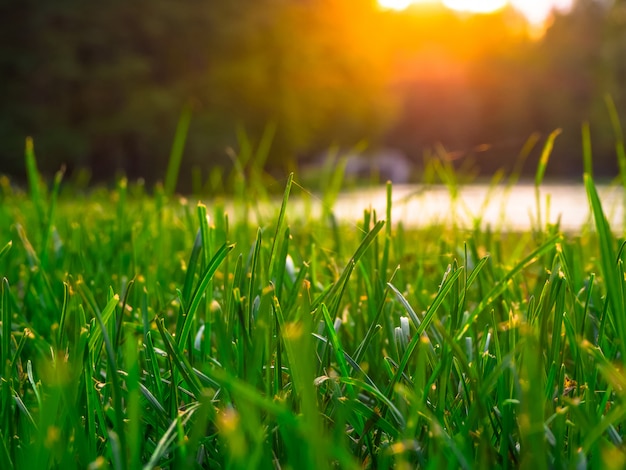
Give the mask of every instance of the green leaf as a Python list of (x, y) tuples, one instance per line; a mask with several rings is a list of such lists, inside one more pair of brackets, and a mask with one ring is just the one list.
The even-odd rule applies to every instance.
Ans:
[(184, 318), (182, 324), (182, 328), (177, 339), (177, 345), (185, 347), (193, 322), (194, 317), (198, 309), (206, 288), (220, 265), (224, 260), (228, 254), (234, 247), (234, 245), (223, 244), (210, 261), (197, 286), (192, 296), (190, 304), (184, 314)]
[(584, 182), (595, 223), (600, 253), (600, 264), (606, 286), (607, 294), (607, 301), (610, 307), (611, 317), (616, 327), (618, 334), (622, 357), (626, 358), (626, 322), (624, 318), (624, 296), (622, 287), (624, 282), (620, 275), (620, 271), (618, 268), (618, 261), (616, 257), (615, 242), (592, 178), (590, 175), (584, 175)]
[(181, 113), (176, 129), (168, 164), (164, 186), (164, 191), (167, 196), (172, 196), (175, 192), (186, 141), (192, 114), (191, 106), (186, 105)]
[(463, 325), (455, 336), (456, 341), (461, 341), (475, 319), (505, 291), (510, 281), (518, 274), (541, 258), (545, 254), (554, 248), (556, 244), (561, 240), (561, 235), (558, 234), (553, 236), (538, 247), (513, 267), (503, 278), (499, 280), (487, 294), (483, 296), (479, 303), (472, 311)]
[(416, 347), (421, 339), (421, 335), (429, 326), (439, 308), (459, 277), (464, 272), (463, 268), (459, 268), (450, 275), (446, 272), (444, 278), (435, 298), (427, 310), (421, 322), (417, 327), (417, 330), (407, 347), (402, 357), (401, 361), (388, 389), (387, 397), (404, 372), (404, 371)]
[(200, 397), (202, 386), (199, 380), (195, 375), (192, 367), (183, 353), (170, 334), (165, 328), (163, 323), (163, 319), (158, 318), (156, 321), (157, 326), (162, 338), (167, 352), (174, 365), (181, 374), (190, 389), (190, 393), (196, 398)]
[(0, 251), (0, 259), (2, 259), (10, 250), (12, 246), (12, 241), (9, 241)]
[(538, 165), (535, 176), (535, 187), (541, 186), (550, 156), (553, 149), (555, 138), (561, 133), (561, 129), (556, 129), (549, 135), (544, 145)]

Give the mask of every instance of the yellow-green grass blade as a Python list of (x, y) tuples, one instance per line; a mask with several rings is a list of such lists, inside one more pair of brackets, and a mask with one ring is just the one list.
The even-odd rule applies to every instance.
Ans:
[(85, 429), (88, 445), (88, 454), (95, 456), (100, 445), (99, 438), (100, 435), (99, 430), (105, 430), (107, 424), (104, 415), (103, 404), (99, 397), (96, 389), (97, 385), (94, 380), (93, 371), (93, 362), (88, 355), (83, 368), (86, 416)]
[(9, 451), (6, 445), (7, 440), (4, 435), (0, 430), (0, 464), (3, 469), (12, 470), (14, 467)]
[(184, 426), (201, 405), (197, 403), (184, 410), (183, 410), (173, 419), (165, 433), (163, 434), (150, 458), (143, 468), (145, 470), (151, 470), (160, 466), (159, 463), (166, 453), (172, 451), (173, 445), (177, 438), (178, 428), (180, 425)]
[[(349, 377), (350, 375), (344, 355), (344, 350), (341, 344), (341, 342), (334, 327), (334, 322), (331, 318), (325, 304), (321, 304), (322, 316), (325, 323), (328, 336), (330, 340), (330, 343), (335, 353), (335, 358), (339, 367), (340, 376), (345, 377)], [(347, 390), (349, 398), (354, 399), (355, 395), (351, 386), (348, 386)]]
[(115, 295), (109, 299), (105, 307), (101, 312), (97, 309), (93, 310), (98, 322), (97, 326), (93, 324), (89, 338), (88, 345), (88, 350), (92, 357), (95, 363), (98, 362), (98, 357), (100, 353), (103, 342), (104, 335), (114, 313), (118, 302), (119, 302), (119, 296)]
[(521, 465), (526, 468), (533, 468), (539, 470), (547, 469), (549, 454), (546, 437), (545, 420), (545, 409), (546, 405), (544, 393), (544, 373), (543, 352), (538, 339), (534, 336), (534, 332), (528, 332), (525, 336), (522, 348), (523, 358), (520, 373), (521, 403), (518, 420), (520, 436), (522, 457)]
[(529, 266), (536, 262), (547, 253), (554, 249), (557, 242), (561, 239), (561, 235), (556, 234), (547, 240), (519, 262), (500, 279), (493, 287), (480, 301), (477, 305), (471, 312), (455, 336), (456, 341), (461, 341), (464, 336), (472, 324), (484, 310), (496, 300), (505, 290), (514, 277), (520, 273)]
[(11, 377), (13, 377), (10, 354), (11, 354), (12, 326), (12, 314), (9, 296), (9, 283), (7, 279), (3, 277), (2, 281), (0, 311), (0, 320), (2, 323), (2, 334), (0, 352), (0, 362), (2, 365), (1, 370), (3, 379), (1, 386), (2, 393), (1, 396), (1, 406), (2, 414), (0, 431), (5, 435), (11, 436), (14, 432), (11, 418), (12, 398), (11, 387), (12, 389), (12, 381)]
[(186, 461), (182, 465), (187, 468), (193, 468), (201, 441), (205, 438), (209, 425), (216, 420), (216, 411), (212, 400), (212, 396), (205, 392), (199, 399), (199, 406), (196, 410), (193, 417), (193, 421), (190, 425), (191, 428), (188, 432), (188, 438), (185, 442), (185, 446), (188, 450), (188, 456)]
[(25, 164), (29, 187), (31, 198), (38, 214), (39, 222), (43, 228), (45, 215), (44, 210), (45, 202), (42, 193), (42, 189), (43, 183), (37, 167), (36, 159), (34, 149), (34, 145), (32, 137), (27, 137), (25, 147)]
[(593, 176), (592, 151), (590, 128), (589, 123), (585, 122), (582, 126), (582, 138), (583, 158), (583, 162), (584, 174), (589, 174), (587, 175)]
[(152, 338), (153, 334), (153, 331), (148, 331), (145, 335), (143, 346), (145, 354), (145, 365), (147, 369), (147, 373), (150, 380), (150, 389), (156, 398), (156, 400), (160, 405), (164, 400), (164, 393), (160, 369)]
[[(606, 95), (606, 101), (608, 110), (616, 141), (615, 146), (616, 154), (619, 168), (622, 187), (624, 191), (622, 202), (626, 207), (626, 150), (623, 132), (619, 115), (613, 99), (610, 95)], [(626, 229), (626, 211), (624, 211), (623, 220), (623, 229)]]
[[(126, 455), (126, 435), (124, 427), (124, 416), (123, 409), (122, 390), (118, 373), (117, 361), (114, 348), (108, 332), (108, 326), (104, 319), (105, 315), (110, 311), (110, 316), (115, 311), (115, 307), (119, 301), (119, 297), (117, 294), (113, 295), (111, 290), (109, 295), (110, 299), (102, 314), (97, 310), (94, 312), (98, 327), (97, 331), (101, 331), (101, 338), (104, 343), (107, 360), (107, 377), (111, 382), (111, 386), (115, 418), (113, 429), (108, 429), (109, 445), (114, 457), (114, 462), (117, 461), (120, 468), (126, 468), (126, 461), (125, 457), (121, 457)], [(116, 460), (115, 456), (119, 452), (119, 456)], [(119, 443), (119, 450), (117, 447)]]
[(211, 257), (212, 247), (207, 208), (204, 204), (199, 202), (197, 205), (197, 215), (201, 237), (202, 249), (202, 266), (205, 270), (208, 265)]
[(464, 271), (461, 267), (451, 274), (445, 277), (437, 294), (428, 308), (422, 320), (416, 328), (416, 332), (406, 348), (396, 372), (388, 388), (386, 395), (389, 396), (401, 376), (404, 372), (412, 355), (420, 340), (421, 336), (430, 325), (435, 315), (458, 278)]
[(200, 228), (197, 232), (186, 269), (185, 278), (182, 293), (182, 298), (185, 304), (189, 304), (191, 298), (195, 277), (200, 259), (200, 255), (202, 251), (203, 244), (201, 231)]
[(540, 187), (543, 181), (550, 156), (551, 155), (556, 137), (561, 133), (561, 129), (555, 129), (548, 137), (544, 145), (538, 164), (535, 175), (535, 196), (536, 208), (537, 226), (536, 228), (539, 234), (543, 230), (541, 210), (540, 191)]
[(273, 282), (277, 283), (282, 282), (282, 279), (277, 279), (276, 275), (279, 268), (277, 264), (281, 262), (277, 255), (277, 251), (281, 245), (282, 239), (285, 229), (285, 221), (287, 206), (293, 182), (294, 173), (290, 173), (288, 177), (284, 192), (280, 210), (276, 225), (276, 226), (271, 248), (268, 269), (268, 278)]
[(614, 401), (610, 407), (606, 403), (600, 411), (603, 415), (601, 419), (594, 423), (592, 427), (586, 429), (585, 437), (583, 443), (583, 451), (588, 452), (597, 442), (610, 426), (615, 425), (622, 425), (626, 419), (626, 406), (624, 403), (624, 390), (626, 390), (626, 382), (621, 365), (618, 367), (609, 361), (599, 348), (595, 347), (588, 342), (584, 342), (581, 346), (583, 351), (593, 360), (597, 369), (610, 387), (614, 390), (619, 399)]
[(257, 235), (252, 253), (247, 290), (247, 316), (240, 322), (246, 336), (247, 341), (249, 342), (249, 332), (253, 316), (254, 300), (257, 289), (257, 284), (264, 283), (265, 277), (258, 268), (261, 256), (262, 256), (262, 231), (259, 227), (257, 231)]
[(46, 225), (44, 229), (44, 234), (41, 247), (40, 256), (41, 262), (43, 269), (48, 270), (49, 266), (49, 252), (50, 240), (54, 230), (54, 223), (56, 215), (57, 202), (63, 176), (65, 170), (60, 170), (55, 175), (52, 192), (51, 191), (48, 212), (46, 219)]
[(624, 136), (618, 111), (614, 100), (611, 95), (606, 95), (605, 100), (608, 111), (611, 124), (615, 138), (616, 143), (615, 144), (616, 154), (620, 171), (620, 175), (622, 183), (622, 187), (626, 189), (626, 151), (624, 141)]
[(191, 106), (186, 105), (181, 113), (176, 129), (165, 177), (164, 190), (166, 195), (171, 197), (175, 192), (178, 180), (179, 173), (192, 115)]
[(365, 236), (352, 257), (347, 264), (339, 278), (333, 285), (330, 290), (317, 298), (312, 305), (312, 309), (316, 309), (322, 302), (327, 304), (332, 317), (336, 314), (339, 304), (347, 283), (354, 268), (358, 262), (362, 257), (373, 242), (385, 223), (384, 221), (378, 221)]
[[(371, 342), (378, 333), (382, 331), (382, 326), (378, 323), (383, 313), (387, 302), (388, 292), (390, 288), (388, 285), (380, 299), (376, 313), (371, 320), (367, 331), (364, 337), (354, 353), (354, 358), (357, 363), (359, 363), (367, 351)], [(395, 272), (391, 279), (394, 280)]]
[(276, 258), (273, 282), (275, 283), (276, 291), (276, 295), (279, 299), (283, 300), (283, 290), (286, 284), (287, 284), (291, 281), (287, 274), (287, 266), (289, 251), (289, 246), (291, 235), (291, 231), (289, 227), (286, 227), (282, 236), (279, 251), (275, 254)]
[(415, 328), (419, 328), (421, 321), (411, 305), (401, 292), (391, 283), (387, 283), (387, 285), (392, 291), (405, 310), (408, 314)]
[(556, 129), (549, 135), (544, 145), (539, 161), (535, 176), (535, 186), (539, 186), (542, 184), (543, 180), (550, 156), (551, 155), (556, 137), (561, 133), (561, 129)]
[(125, 429), (128, 452), (128, 468), (132, 469), (140, 467), (141, 457), (140, 453), (143, 447), (143, 428), (141, 416), (143, 411), (141, 406), (140, 399), (141, 395), (140, 388), (140, 374), (139, 351), (141, 347), (141, 343), (135, 335), (132, 329), (128, 328), (125, 337), (125, 342), (123, 346), (124, 356), (123, 355), (125, 378), (125, 403), (126, 407), (125, 420), (126, 424)]
[(385, 235), (382, 260), (381, 259), (379, 276), (381, 279), (383, 283), (387, 275), (392, 239), (393, 239), (392, 224), (392, 184), (389, 180), (386, 185), (386, 220)]
[(7, 255), (12, 247), (12, 241), (8, 241), (0, 251), (0, 260), (6, 255)]
[[(189, 392), (196, 398), (200, 397), (202, 388), (201, 384), (186, 356), (180, 349), (180, 346), (166, 329), (162, 318), (157, 318), (156, 323), (170, 360), (184, 379), (189, 388)], [(177, 386), (177, 384), (172, 384), (173, 386)]]
[(223, 244), (215, 254), (207, 266), (194, 291), (189, 305), (183, 315), (184, 315), (182, 326), (177, 339), (178, 346), (184, 348), (190, 333), (194, 318), (206, 289), (213, 277), (213, 276), (230, 251), (234, 248), (234, 245)]
[(584, 181), (592, 213), (594, 217), (600, 252), (600, 265), (606, 287), (607, 303), (610, 307), (611, 319), (617, 331), (622, 358), (626, 358), (626, 320), (624, 316), (624, 294), (623, 289), (624, 279), (620, 277), (619, 261), (616, 256), (615, 241), (612, 234), (591, 175), (584, 175)]
[[(57, 298), (52, 287), (50, 278), (47, 273), (43, 270), (40, 259), (35, 249), (31, 243), (24, 227), (19, 222), (16, 226), (16, 230), (26, 254), (28, 264), (31, 269), (31, 277), (34, 289), (31, 290), (32, 295), (35, 296), (35, 300), (43, 310), (58, 310), (60, 306)], [(35, 319), (38, 323), (40, 320), (45, 328), (50, 326), (45, 324), (45, 320), (42, 316)], [(34, 326), (40, 326), (37, 322)]]

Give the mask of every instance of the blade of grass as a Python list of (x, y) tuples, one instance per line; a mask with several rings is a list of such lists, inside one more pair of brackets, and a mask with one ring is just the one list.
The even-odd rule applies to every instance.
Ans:
[(173, 363), (181, 374), (190, 389), (191, 394), (195, 397), (200, 397), (202, 388), (201, 384), (193, 371), (192, 367), (183, 353), (170, 334), (165, 328), (163, 318), (156, 318), (156, 324), (169, 356)]
[(2, 434), (11, 436), (13, 432), (11, 414), (11, 406), (12, 402), (11, 391), (12, 374), (10, 369), (11, 363), (10, 357), (11, 347), (12, 313), (9, 298), (9, 284), (7, 279), (3, 277), (2, 282), (0, 312), (0, 320), (2, 323), (2, 330), (0, 362), (2, 365), (1, 369), (3, 378), (1, 387), (2, 389), (2, 419), (1, 428)]
[(204, 204), (199, 202), (197, 205), (197, 216), (199, 224), (199, 228), (201, 236), (203, 261), (202, 266), (205, 270), (209, 264), (210, 258), (210, 254), (212, 251), (208, 217), (207, 212), (207, 208)]
[(463, 337), (472, 324), (480, 314), (504, 292), (509, 282), (518, 274), (541, 258), (545, 254), (554, 248), (557, 242), (561, 240), (561, 235), (556, 234), (542, 244), (523, 259), (509, 271), (508, 271), (504, 277), (497, 282), (487, 295), (482, 298), (478, 304), (472, 311), (467, 318), (464, 323), (455, 336), (456, 341), (461, 341)]
[(611, 124), (615, 137), (616, 153), (623, 187), (626, 188), (626, 152), (624, 144), (624, 136), (618, 111), (612, 96), (607, 94), (605, 100), (608, 111)]
[(189, 420), (200, 406), (200, 403), (195, 403), (185, 410), (180, 412), (173, 420), (168, 428), (159, 441), (155, 449), (150, 458), (143, 468), (145, 470), (151, 470), (155, 468), (160, 467), (159, 463), (166, 453), (171, 450), (173, 444), (176, 440), (179, 425), (185, 426)]
[(55, 174), (54, 182), (52, 191), (50, 195), (50, 200), (46, 222), (46, 226), (44, 230), (44, 236), (42, 242), (40, 254), (40, 258), (43, 269), (49, 269), (48, 263), (50, 239), (52, 235), (54, 227), (54, 222), (56, 214), (57, 201), (60, 190), (61, 183), (64, 173), (64, 168)]
[(269, 122), (264, 129), (259, 142), (251, 160), (250, 177), (251, 186), (257, 191), (260, 198), (267, 198), (267, 191), (263, 179), (264, 172), (266, 168), (266, 161), (269, 156), (271, 147), (276, 131), (276, 126), (275, 122)]
[[(107, 326), (103, 319), (104, 315), (101, 315), (97, 309), (94, 313), (98, 324), (102, 339), (104, 343), (107, 358), (108, 370), (107, 378), (111, 380), (112, 393), (114, 405), (115, 422), (114, 429), (108, 429), (109, 441), (109, 445), (113, 454), (115, 467), (122, 469), (126, 469), (126, 459), (120, 456), (126, 456), (127, 447), (126, 446), (124, 419), (122, 400), (122, 391), (119, 379), (117, 363), (114, 348), (108, 333)], [(103, 313), (111, 306), (111, 314), (114, 310), (119, 300), (119, 295), (114, 295), (110, 291), (110, 299)], [(118, 459), (114, 456), (119, 455)], [(116, 447), (119, 443), (119, 449)]]
[(31, 198), (34, 204), (38, 214), (39, 222), (43, 228), (45, 214), (44, 213), (44, 205), (45, 205), (42, 194), (42, 183), (40, 174), (38, 170), (34, 150), (34, 145), (32, 137), (26, 137), (25, 154), (25, 164)]
[[(350, 386), (352, 388), (357, 387), (369, 393), (378, 400), (390, 411), (396, 425), (394, 425), (385, 420), (385, 429), (393, 438), (404, 430), (406, 423), (403, 415), (390, 399), (387, 398), (381, 391), (367, 383), (349, 376), (337, 378), (340, 382)], [(374, 419), (377, 425), (381, 425), (379, 419), (383, 420), (382, 416), (376, 416)], [(375, 411), (374, 415), (378, 415)]]
[(591, 138), (590, 131), (590, 127), (588, 122), (584, 122), (582, 126), (582, 136), (583, 158), (583, 162), (584, 174), (587, 174), (593, 177), (592, 152)]
[[(184, 283), (182, 291), (182, 297), (185, 304), (189, 306), (191, 297), (195, 275), (200, 258), (200, 254), (202, 250), (202, 237), (201, 230), (198, 229), (186, 270)], [(178, 324), (176, 329), (180, 329), (180, 324)]]
[(596, 190), (592, 177), (589, 175), (584, 175), (584, 182), (595, 223), (598, 239), (598, 243), (600, 251), (600, 264), (606, 286), (607, 294), (606, 302), (610, 305), (611, 318), (617, 330), (622, 358), (626, 358), (626, 322), (623, 317), (624, 307), (624, 301), (622, 285), (623, 281), (619, 276), (613, 236), (603, 210), (601, 202)]
[(386, 278), (388, 269), (391, 243), (393, 238), (392, 229), (392, 184), (389, 180), (386, 185), (386, 220), (385, 237), (383, 250), (383, 254), (380, 267), (380, 276), (382, 281)]
[[(321, 308), (329, 339), (330, 339), (330, 343), (335, 353), (335, 358), (337, 362), (341, 376), (346, 377), (350, 377), (347, 364), (344, 357), (344, 351), (334, 326), (334, 322), (331, 318), (325, 304), (321, 304)], [(349, 383), (347, 389), (349, 398), (354, 399), (355, 397), (354, 391)]]
[(128, 459), (128, 468), (135, 469), (140, 467), (141, 456), (140, 452), (143, 446), (141, 411), (140, 396), (140, 374), (139, 351), (140, 347), (133, 331), (129, 328), (125, 336), (124, 351), (124, 357), (126, 377), (125, 383), (127, 394), (125, 398), (126, 412), (126, 440), (129, 452)]
[(211, 260), (197, 285), (183, 319), (182, 328), (177, 339), (177, 343), (179, 347), (185, 347), (195, 314), (198, 309), (206, 288), (220, 265), (224, 260), (228, 254), (234, 247), (234, 245), (223, 244)]
[[(610, 95), (606, 95), (605, 99), (609, 114), (610, 120), (616, 140), (615, 145), (616, 154), (619, 168), (622, 187), (625, 190), (623, 196), (623, 206), (626, 206), (626, 152), (623, 133), (619, 114), (614, 101)], [(626, 211), (624, 211), (623, 220), (623, 227), (626, 228)]]
[(276, 267), (275, 271), (276, 295), (279, 299), (283, 298), (282, 292), (283, 292), (284, 285), (292, 280), (286, 275), (289, 250), (289, 243), (291, 236), (291, 232), (289, 227), (286, 227), (281, 238), (281, 245), (279, 250), (277, 253)]
[(270, 256), (268, 270), (268, 278), (274, 282), (278, 282), (282, 281), (275, 278), (277, 268), (276, 263), (278, 262), (276, 254), (277, 247), (280, 247), (280, 239), (285, 229), (284, 224), (286, 211), (293, 181), (293, 173), (290, 173), (288, 177), (284, 192), (281, 206), (278, 218), (270, 252)]
[(460, 268), (445, 277), (437, 294), (427, 310), (420, 324), (416, 329), (417, 330), (407, 347), (405, 352), (391, 382), (388, 386), (386, 396), (390, 396), (396, 383), (398, 382), (404, 371), (414, 351), (420, 340), (422, 334), (430, 324), (439, 308), (455, 283), (458, 277), (463, 273), (464, 269)]
[(415, 328), (419, 327), (421, 322), (419, 318), (414, 310), (402, 293), (392, 284), (388, 281), (387, 285), (393, 292), (397, 299), (402, 305), (406, 312), (407, 312), (413, 323)]
[[(376, 313), (371, 321), (365, 336), (357, 348), (354, 354), (355, 360), (358, 364), (360, 362), (363, 356), (368, 349), (371, 342), (375, 335), (382, 330), (382, 326), (378, 323), (383, 313), (388, 295), (389, 286), (388, 284), (381, 298)], [(389, 282), (393, 281), (399, 268), (396, 269)]]
[(178, 177), (183, 155), (188, 132), (191, 120), (192, 111), (191, 106), (187, 105), (183, 109), (177, 125), (167, 168), (164, 186), (165, 194), (170, 197), (175, 193)]
[(540, 187), (542, 183), (550, 156), (553, 149), (555, 138), (561, 133), (561, 129), (555, 129), (548, 137), (544, 145), (536, 171), (534, 185), (535, 183), (535, 193), (537, 225), (536, 229), (539, 233), (543, 230), (541, 210)]
[(253, 301), (257, 287), (257, 283), (264, 283), (264, 279), (258, 279), (260, 273), (258, 267), (261, 255), (262, 243), (262, 231), (259, 227), (257, 231), (257, 235), (252, 254), (251, 264), (250, 267), (247, 293), (248, 305), (248, 309), (247, 316), (244, 322), (243, 327), (249, 340), (249, 334), (248, 334), (253, 317), (254, 302)]
[(7, 441), (2, 432), (0, 430), (0, 465), (3, 469), (12, 470), (14, 467), (9, 451), (6, 445)]
[(12, 241), (9, 241), (0, 251), (0, 260), (9, 252), (12, 246)]
[(522, 468), (533, 468), (540, 470), (548, 468), (548, 459), (550, 454), (547, 448), (544, 423), (545, 416), (544, 375), (544, 368), (542, 347), (533, 332), (527, 332), (523, 346), (523, 360), (520, 373), (521, 377), (522, 401), (520, 415), (518, 419), (521, 444), (522, 448)]
[(550, 156), (553, 149), (555, 140), (557, 136), (561, 133), (561, 129), (556, 129), (549, 135), (544, 145), (540, 158), (536, 172), (534, 182), (536, 187), (541, 186), (545, 173)]
[(102, 328), (108, 328), (109, 323), (115, 311), (115, 307), (119, 301), (119, 296), (115, 295), (110, 298), (105, 307), (101, 312), (96, 308), (94, 312), (100, 328), (92, 328), (88, 343), (88, 350), (94, 360), (94, 364), (96, 362), (96, 358), (99, 356), (102, 345), (105, 331)]
[(329, 311), (333, 316), (336, 314), (343, 291), (345, 290), (346, 284), (356, 264), (361, 258), (372, 243), (384, 225), (385, 221), (378, 221), (372, 228), (363, 239), (337, 281), (333, 285), (331, 289), (324, 294), (315, 299), (311, 307), (313, 311), (323, 302), (329, 306)]

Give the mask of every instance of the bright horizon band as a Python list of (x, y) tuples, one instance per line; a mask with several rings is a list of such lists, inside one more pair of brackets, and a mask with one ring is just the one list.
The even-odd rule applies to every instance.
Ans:
[(509, 5), (513, 7), (524, 15), (530, 23), (535, 25), (544, 23), (549, 17), (554, 8), (559, 11), (565, 11), (572, 7), (572, 0), (378, 0), (380, 7), (401, 11), (406, 9), (413, 5), (442, 4), (453, 10), (466, 12), (479, 13), (486, 13), (495, 12)]

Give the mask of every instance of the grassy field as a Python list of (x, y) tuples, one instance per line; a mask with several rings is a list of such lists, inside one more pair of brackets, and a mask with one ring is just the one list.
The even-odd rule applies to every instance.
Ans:
[[(626, 289), (623, 247), (606, 222), (590, 174), (584, 181), (595, 223), (575, 235), (562, 235), (558, 226), (539, 221), (528, 233), (502, 233), (478, 226), (471, 230), (435, 225), (413, 230), (390, 218), (393, 196), (390, 184), (386, 215), (365, 211), (358, 226), (333, 219), (332, 200), (341, 186), (341, 177), (330, 178), (324, 193), (324, 215), (317, 219), (289, 212), (289, 198), (300, 190), (291, 176), (283, 183), (284, 193), (269, 217), (257, 209), (265, 196), (257, 177), (241, 170), (229, 214), (220, 200), (190, 201), (172, 196), (173, 181), (147, 195), (143, 186), (120, 179), (115, 188), (82, 194), (63, 187), (60, 172), (48, 187), (41, 184), (32, 151), (27, 152), (29, 190), (16, 192), (4, 178), (0, 185), (1, 364), (0, 468), (224, 468), (230, 469), (275, 468), (312, 469), (407, 468), (624, 468), (626, 320)], [(551, 143), (549, 139), (536, 178), (538, 198)]]

